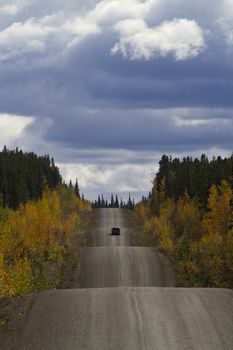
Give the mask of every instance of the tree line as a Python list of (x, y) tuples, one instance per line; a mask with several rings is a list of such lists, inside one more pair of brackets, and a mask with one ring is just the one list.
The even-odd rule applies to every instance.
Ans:
[(210, 162), (204, 154), (199, 160), (188, 157), (181, 160), (163, 156), (160, 162), (159, 170), (154, 179), (152, 190), (148, 198), (144, 198), (135, 208), (141, 225), (142, 238), (146, 243), (157, 247), (169, 255), (178, 273), (178, 283), (182, 286), (205, 287), (220, 287), (233, 288), (233, 282), (233, 157), (225, 158), (213, 158)]
[(92, 201), (92, 206), (94, 209), (101, 208), (117, 208), (134, 209), (135, 205), (135, 203), (134, 199), (132, 199), (130, 193), (127, 201), (123, 201), (122, 197), (119, 201), (117, 193), (115, 196), (112, 194), (109, 202), (103, 195), (98, 195), (98, 196), (97, 200)]
[(164, 190), (167, 196), (175, 199), (176, 201), (186, 191), (192, 199), (196, 195), (204, 206), (205, 204), (206, 206), (209, 190), (212, 184), (220, 185), (221, 181), (225, 180), (233, 185), (232, 171), (233, 167), (233, 154), (230, 158), (213, 157), (210, 161), (208, 158), (204, 153), (200, 158), (184, 157), (183, 159), (175, 158), (173, 159), (171, 156), (163, 155), (159, 163), (159, 170), (155, 177), (153, 191), (159, 191), (160, 189), (162, 179), (164, 179)]
[(91, 205), (81, 195), (77, 178), (74, 186), (71, 180), (68, 185), (64, 182), (53, 160), (49, 155), (39, 156), (33, 153), (25, 153), (19, 149), (9, 150), (5, 147), (0, 154), (0, 296), (5, 298), (45, 289), (58, 287), (61, 281), (63, 268), (65, 264), (70, 245), (73, 235), (77, 235), (81, 241), (83, 232), (83, 224), (82, 217), (91, 210)]
[(78, 180), (73, 184), (71, 179), (67, 185), (63, 180), (58, 168), (55, 164), (54, 159), (49, 156), (50, 155), (38, 156), (32, 152), (28, 153), (18, 149), (12, 150), (8, 150), (5, 145), (3, 149), (0, 153), (0, 206), (7, 207), (14, 209), (18, 208), (20, 204), (30, 201), (40, 199), (43, 193), (46, 188), (55, 189), (58, 185), (63, 184), (63, 186), (72, 190), (79, 199), (85, 200), (84, 195), (80, 195), (80, 190)]
[(0, 206), (16, 209), (21, 203), (25, 203), (30, 200), (38, 200), (41, 196), (46, 185), (51, 189), (62, 183), (62, 178), (57, 167), (55, 166), (54, 159), (49, 157), (49, 155), (41, 156), (37, 156), (34, 152), (25, 153), (17, 148), (14, 150), (8, 150), (5, 146), (0, 154)]

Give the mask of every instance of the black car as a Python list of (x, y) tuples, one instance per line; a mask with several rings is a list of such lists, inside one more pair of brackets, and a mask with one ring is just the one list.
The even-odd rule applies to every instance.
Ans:
[(113, 227), (111, 231), (111, 235), (120, 235), (120, 228), (118, 227)]

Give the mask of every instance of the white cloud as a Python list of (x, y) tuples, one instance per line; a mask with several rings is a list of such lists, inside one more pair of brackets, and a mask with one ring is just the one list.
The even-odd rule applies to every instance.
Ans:
[(218, 25), (219, 24), (222, 31), (224, 35), (227, 45), (232, 46), (233, 46), (233, 0), (222, 0), (221, 3), (220, 16), (217, 21)]
[[(203, 49), (205, 45), (203, 33), (197, 22), (185, 19), (175, 19), (169, 22), (165, 22), (155, 27), (149, 27), (147, 23), (147, 19), (149, 15), (161, 6), (161, 0), (149, 0), (145, 1), (133, 0), (125, 0), (123, 6), (121, 0), (105, 0), (97, 3), (93, 8), (84, 10), (77, 15), (69, 11), (56, 11), (49, 13), (45, 16), (39, 17), (36, 15), (23, 21), (14, 22), (0, 32), (0, 60), (4, 61), (10, 58), (24, 56), (25, 62), (27, 59), (26, 53), (39, 55), (43, 53), (47, 57), (64, 53), (69, 48), (78, 45), (81, 40), (91, 35), (113, 30), (120, 35), (119, 41), (112, 49), (112, 53), (121, 53), (125, 57), (132, 59), (149, 59), (157, 55), (165, 56), (169, 54), (173, 55), (177, 60), (182, 60), (188, 58), (197, 56)], [(17, 2), (0, 7), (0, 13), (11, 12), (12, 14), (22, 10), (28, 4), (28, 0), (18, 0)]]
[(64, 29), (72, 34), (73, 34), (74, 38), (75, 39), (71, 40), (67, 46), (70, 47), (76, 46), (80, 41), (82, 39), (88, 36), (93, 34), (97, 34), (101, 33), (101, 28), (95, 23), (89, 22), (79, 17), (73, 20), (69, 21), (68, 21), (64, 24), (63, 29)]
[(233, 0), (222, 0), (223, 9), (223, 13), (225, 17), (229, 19), (232, 18), (233, 18)]
[(80, 36), (85, 36), (93, 33), (97, 33), (100, 32), (100, 28), (98, 27), (96, 23), (92, 23), (84, 20), (85, 19), (79, 18), (74, 19), (76, 20), (69, 21), (65, 23), (63, 27), (72, 33), (77, 35)]
[(142, 20), (132, 20), (120, 21), (114, 26), (115, 30), (120, 34), (120, 39), (111, 50), (112, 54), (121, 53), (126, 58), (133, 60), (138, 60), (143, 59), (148, 60), (158, 55), (163, 56), (172, 55), (177, 60), (183, 60), (197, 56), (204, 50), (205, 46), (204, 36), (202, 30), (197, 23), (197, 22), (185, 19), (175, 19), (169, 22), (167, 21), (156, 27), (151, 28)]
[(38, 21), (33, 18), (23, 23), (18, 22), (13, 24), (1, 32), (0, 33), (0, 59), (4, 60), (9, 58), (23, 54), (27, 52), (31, 53), (34, 52), (43, 52), (45, 49), (45, 41), (48, 36), (53, 33), (57, 30), (54, 28), (49, 26), (43, 25)]
[(37, 19), (39, 18), (31, 18), (23, 22), (16, 22), (0, 32), (0, 60), (3, 61), (12, 57), (16, 57), (21, 56), (27, 53), (34, 53), (41, 54), (46, 52), (46, 57), (51, 53), (61, 53), (75, 40), (79, 40), (89, 35), (100, 32), (100, 29), (94, 24), (86, 22), (80, 18), (73, 20), (66, 20), (63, 14), (59, 13)]
[[(94, 165), (74, 164), (66, 164), (58, 163), (58, 166), (65, 181), (68, 182), (71, 178), (74, 183), (76, 178), (78, 178), (81, 191), (85, 193), (93, 193), (95, 194), (109, 192), (117, 193), (142, 192), (147, 193), (150, 188), (150, 183), (153, 177), (154, 171), (154, 164), (147, 164), (143, 166), (131, 164), (131, 165), (104, 166), (100, 167)], [(91, 198), (94, 199), (95, 195)]]
[(219, 122), (219, 120), (217, 119), (186, 119), (176, 116), (175, 115), (172, 119), (177, 127), (194, 126), (206, 125), (210, 125), (214, 123), (212, 122)]
[(96, 5), (94, 9), (87, 13), (86, 20), (96, 23), (100, 23), (104, 24), (108, 23), (113, 24), (120, 20), (130, 18), (138, 18), (145, 15), (147, 13), (149, 6), (153, 3), (157, 1), (153, 0), (147, 1), (127, 0), (124, 0), (124, 4), (122, 4), (122, 0), (104, 0), (106, 1), (101, 1)]
[(29, 1), (27, 0), (16, 0), (9, 4), (9, 3), (0, 7), (0, 14), (2, 14), (10, 16), (14, 16), (16, 15), (24, 9), (29, 3)]
[(29, 126), (34, 120), (34, 118), (30, 117), (18, 116), (6, 114), (0, 114), (0, 146), (2, 149), (4, 145), (11, 146), (15, 145), (20, 138), (22, 138), (24, 132), (27, 126)]
[(5, 5), (1, 7), (0, 8), (0, 14), (11, 15), (16, 15), (19, 11), (19, 7), (15, 4), (7, 4), (9, 5)]

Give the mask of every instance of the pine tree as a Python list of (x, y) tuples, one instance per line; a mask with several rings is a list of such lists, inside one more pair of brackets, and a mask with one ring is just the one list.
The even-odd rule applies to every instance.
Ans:
[(114, 206), (115, 208), (119, 208), (119, 202), (117, 194), (116, 197)]
[(120, 204), (120, 208), (123, 208), (124, 206), (124, 204), (122, 198), (121, 199)]
[(131, 199), (131, 195), (129, 193), (128, 203), (127, 204), (127, 208), (132, 209), (133, 208), (133, 204)]
[(99, 208), (101, 208), (101, 199), (100, 195), (98, 195), (97, 206)]
[(40, 198), (45, 187), (54, 188), (63, 181), (56, 166), (55, 166), (53, 158), (51, 161), (48, 155), (41, 157), (39, 157), (33, 153), (24, 153), (17, 148), (13, 151), (7, 150), (6, 145), (1, 153), (0, 151), (0, 193), (2, 193), (4, 207), (17, 208), (21, 203), (25, 203), (29, 200), (39, 199)]
[(74, 189), (73, 185), (72, 180), (70, 180), (69, 185), (69, 189), (72, 190)]
[(105, 202), (103, 194), (102, 193), (101, 200), (101, 207), (104, 208), (105, 208)]
[(75, 188), (74, 186), (74, 191), (78, 199), (79, 197), (80, 199), (80, 192), (78, 183), (78, 179), (76, 179)]
[(111, 194), (111, 198), (110, 207), (113, 208), (114, 208), (114, 198), (113, 194)]

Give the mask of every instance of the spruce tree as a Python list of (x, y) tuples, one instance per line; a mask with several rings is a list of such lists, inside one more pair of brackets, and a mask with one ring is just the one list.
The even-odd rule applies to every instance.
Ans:
[(74, 187), (74, 191), (78, 199), (79, 197), (80, 199), (80, 192), (79, 187), (78, 180), (76, 177), (76, 182)]
[(123, 201), (121, 196), (120, 207), (121, 208), (125, 207), (124, 206)]
[(101, 208), (101, 199), (100, 195), (98, 195), (97, 206), (99, 208)]
[(69, 185), (69, 189), (73, 190), (74, 189), (73, 185), (72, 180), (70, 180)]
[(113, 194), (111, 194), (111, 198), (110, 207), (113, 208), (114, 208), (114, 198)]
[(119, 202), (117, 194), (116, 196), (115, 203), (114, 207), (117, 208), (119, 208)]

